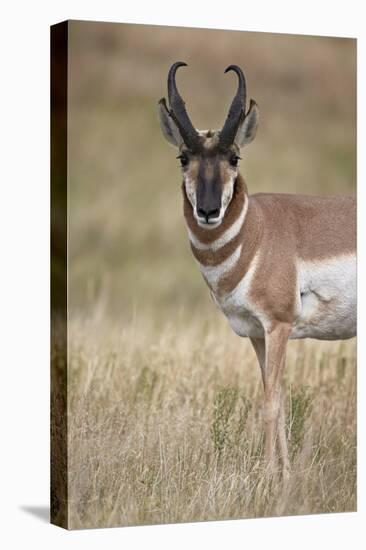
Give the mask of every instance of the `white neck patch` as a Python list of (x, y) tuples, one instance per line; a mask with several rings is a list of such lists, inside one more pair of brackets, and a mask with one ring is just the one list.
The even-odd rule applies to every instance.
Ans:
[(217, 266), (206, 266), (201, 264), (196, 260), (199, 266), (200, 271), (204, 276), (214, 292), (216, 292), (218, 284), (221, 278), (227, 274), (236, 264), (240, 257), (242, 248), (242, 244), (239, 244), (234, 252), (225, 260)]

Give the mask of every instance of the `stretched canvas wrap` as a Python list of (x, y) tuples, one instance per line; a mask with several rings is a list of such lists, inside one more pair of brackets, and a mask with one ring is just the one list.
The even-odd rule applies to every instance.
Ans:
[(124, 24), (69, 21), (51, 27), (51, 506), (51, 523), (70, 529), (356, 511), (356, 39)]

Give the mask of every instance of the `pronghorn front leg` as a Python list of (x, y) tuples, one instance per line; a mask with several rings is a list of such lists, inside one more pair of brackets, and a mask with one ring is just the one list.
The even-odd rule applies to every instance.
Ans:
[[(274, 448), (277, 435), (279, 435), (279, 443), (284, 469), (288, 469), (288, 456), (285, 429), (284, 409), (282, 391), (282, 379), (285, 366), (286, 350), (288, 340), (291, 330), (291, 325), (283, 323), (278, 323), (273, 326), (271, 330), (265, 333), (265, 363), (263, 381), (264, 379), (264, 391), (265, 395), (264, 412), (265, 427), (266, 431), (265, 455), (268, 465), (273, 468), (274, 462)], [(280, 427), (280, 433), (277, 432)]]
[(277, 443), (282, 462), (283, 477), (285, 480), (289, 479), (290, 473), (290, 465), (287, 442), (286, 429), (285, 404), (285, 389), (284, 384), (282, 381), (280, 391), (280, 400), (278, 422), (278, 434)]
[(252, 338), (251, 341), (256, 353), (261, 369), (265, 395), (264, 416), (266, 434), (265, 451), (266, 460), (270, 468), (273, 468), (275, 460), (274, 450), (276, 439), (278, 445), (282, 463), (284, 476), (288, 477), (289, 465), (287, 442), (285, 428), (284, 393), (282, 385), (282, 377), (285, 365), (286, 347), (291, 328), (288, 324), (281, 323), (276, 325), (273, 329), (265, 334), (265, 340)]

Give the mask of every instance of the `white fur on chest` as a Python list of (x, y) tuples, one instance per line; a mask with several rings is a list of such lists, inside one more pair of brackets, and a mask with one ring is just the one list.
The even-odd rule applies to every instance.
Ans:
[(357, 323), (356, 296), (356, 255), (345, 255), (335, 258), (331, 258), (321, 261), (307, 261), (299, 260), (297, 264), (298, 274), (299, 312), (290, 338), (300, 338), (309, 337), (321, 339), (343, 339), (355, 336)]
[(234, 290), (224, 296), (217, 297), (212, 291), (211, 294), (217, 306), (227, 318), (230, 325), (234, 332), (243, 337), (247, 336), (255, 338), (262, 338), (264, 334), (263, 326), (267, 325), (267, 320), (263, 314), (257, 310), (250, 298), (250, 293), (251, 283), (255, 274), (258, 262), (258, 253), (252, 261), (246, 273)]

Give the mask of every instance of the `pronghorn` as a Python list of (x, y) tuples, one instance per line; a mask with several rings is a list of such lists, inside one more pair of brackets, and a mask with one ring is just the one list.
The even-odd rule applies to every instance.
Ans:
[(169, 143), (178, 148), (183, 177), (182, 187), (185, 219), (192, 251), (215, 303), (227, 318), (232, 329), (240, 336), (250, 338), (260, 365), (264, 389), (265, 457), (270, 471), (275, 467), (275, 443), (280, 453), (284, 476), (288, 476), (290, 466), (288, 456), (282, 383), (288, 339), (309, 337), (324, 340), (347, 339), (356, 335), (356, 203), (354, 198), (342, 196), (321, 197), (317, 196), (265, 193), (249, 195), (245, 182), (238, 169), (240, 149), (255, 138), (259, 114), (257, 103), (252, 100), (246, 113), (246, 86), (244, 74), (238, 66), (230, 65), (225, 72), (234, 71), (239, 79), (238, 89), (230, 107), (226, 121), (220, 131), (198, 131), (191, 123), (175, 81), (176, 69), (187, 64), (177, 61), (170, 69), (168, 76), (168, 90), (169, 108), (164, 98), (159, 101), (158, 110), (162, 132)]

